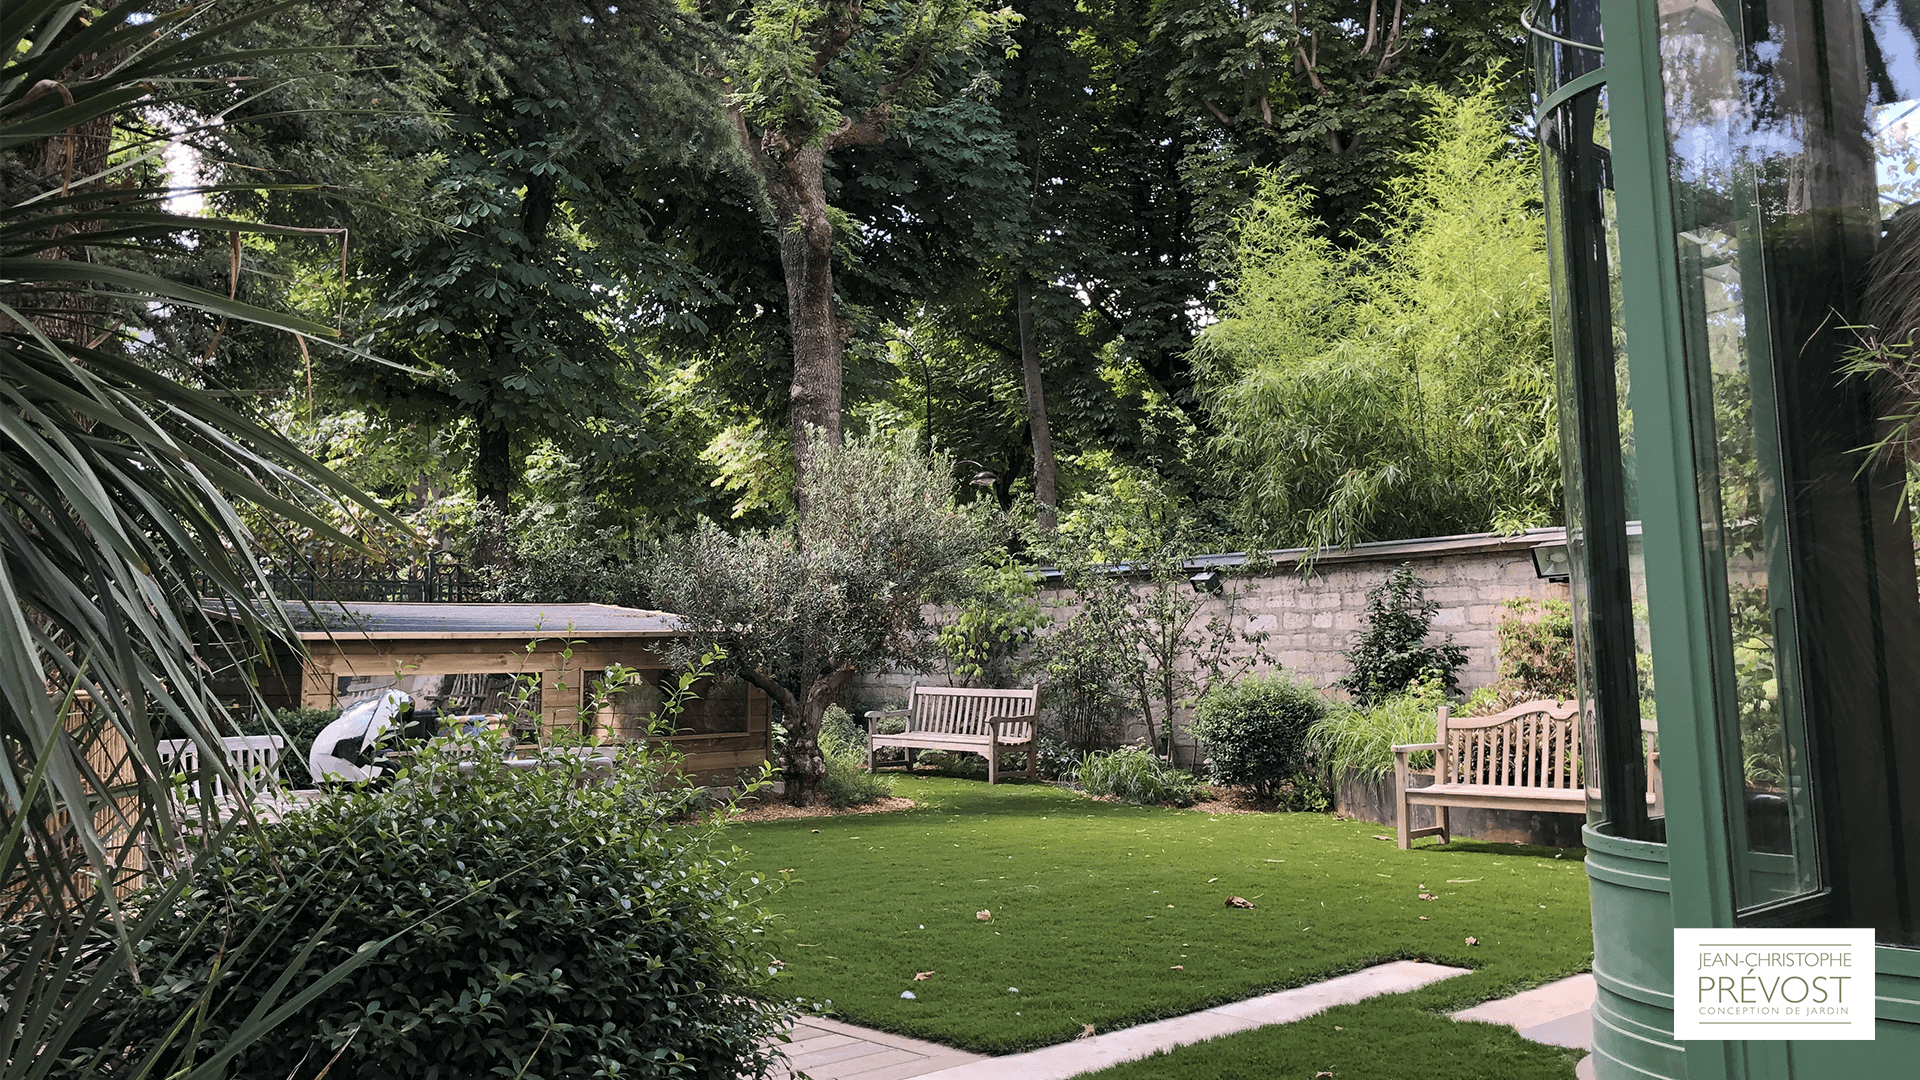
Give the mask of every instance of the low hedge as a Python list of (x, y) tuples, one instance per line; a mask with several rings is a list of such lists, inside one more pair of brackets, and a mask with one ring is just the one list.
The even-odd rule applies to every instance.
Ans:
[[(596, 782), (576, 762), (548, 769), (510, 770), (492, 754), (429, 750), (385, 790), (345, 789), (254, 833), (237, 831), (193, 855), (190, 888), (135, 897), (131, 904), (171, 903), (139, 945), (142, 959), (165, 979), (115, 985), (79, 1044), (94, 1052), (66, 1063), (65, 1076), (116, 1076), (176, 1031), (196, 1032), (202, 1045), (218, 1045), (287, 972), (280, 999), (325, 980), (336, 965), (384, 940), (377, 953), (235, 1059), (227, 1075), (240, 1078), (354, 1077), (362, 1080), (518, 1077), (530, 1080), (619, 1076), (717, 1080), (768, 1075), (784, 1015), (771, 1001), (770, 917), (759, 907), (771, 884), (741, 868), (742, 854), (692, 811), (692, 795), (660, 756), (638, 747), (623, 750), (612, 781)], [(173, 1051), (161, 1075), (188, 1063)]]

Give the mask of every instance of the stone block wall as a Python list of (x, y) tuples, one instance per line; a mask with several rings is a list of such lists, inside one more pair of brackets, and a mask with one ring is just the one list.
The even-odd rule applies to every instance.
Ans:
[[(1496, 679), (1497, 632), (1507, 599), (1567, 599), (1567, 586), (1537, 577), (1531, 555), (1535, 545), (1562, 540), (1562, 530), (1552, 528), (1503, 537), (1489, 534), (1363, 544), (1346, 551), (1324, 553), (1302, 574), (1300, 552), (1272, 552), (1272, 568), (1244, 576), (1237, 570), (1247, 562), (1244, 555), (1201, 556), (1189, 561), (1192, 568), (1219, 568), (1227, 588), (1207, 601), (1194, 625), (1225, 613), (1230, 602), (1235, 630), (1268, 633), (1264, 646), (1270, 660), (1326, 689), (1349, 670), (1343, 655), (1364, 623), (1367, 593), (1404, 563), (1430, 583), (1425, 595), (1439, 604), (1430, 642), (1449, 635), (1467, 651), (1468, 663), (1460, 672), (1461, 687), (1470, 691)], [(903, 703), (916, 675), (888, 670), (863, 674), (851, 688), (850, 703), (860, 708)], [(1042, 588), (1041, 603), (1058, 624), (1071, 617), (1077, 602), (1070, 588)], [(945, 683), (940, 674), (917, 676), (919, 682)], [(1143, 737), (1144, 729), (1136, 722), (1128, 738)], [(1242, 655), (1251, 647), (1236, 645)]]

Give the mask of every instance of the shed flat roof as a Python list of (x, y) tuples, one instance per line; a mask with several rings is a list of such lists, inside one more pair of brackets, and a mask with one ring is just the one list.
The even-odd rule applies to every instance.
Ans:
[(303, 640), (444, 638), (449, 639), (525, 639), (540, 637), (614, 638), (670, 636), (680, 628), (679, 616), (665, 612), (598, 604), (315, 602), (311, 610), (299, 605), (290, 606), (289, 614)]

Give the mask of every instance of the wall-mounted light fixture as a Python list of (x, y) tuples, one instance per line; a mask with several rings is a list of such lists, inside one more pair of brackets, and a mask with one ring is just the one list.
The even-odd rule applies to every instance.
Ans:
[(1536, 545), (1531, 550), (1536, 576), (1544, 580), (1564, 583), (1570, 580), (1571, 565), (1567, 544), (1563, 541)]
[(1196, 573), (1190, 576), (1189, 580), (1194, 590), (1201, 593), (1216, 594), (1220, 593), (1224, 587), (1221, 574), (1217, 570), (1207, 569)]

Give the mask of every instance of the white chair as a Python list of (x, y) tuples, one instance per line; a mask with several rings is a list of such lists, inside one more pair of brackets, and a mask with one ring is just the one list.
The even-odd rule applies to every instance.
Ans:
[[(284, 753), (285, 738), (277, 735), (223, 737), (219, 740), (227, 770), (240, 787), (239, 794), (244, 797), (277, 790), (280, 760)], [(215, 773), (202, 777), (199, 745), (191, 740), (159, 740), (157, 747), (161, 761), (169, 765), (174, 775), (180, 778), (181, 796), (187, 796), (187, 782), (197, 779), (204, 787), (191, 794), (196, 802), (205, 797), (222, 802), (234, 802), (235, 793), (228, 788), (228, 777)]]

